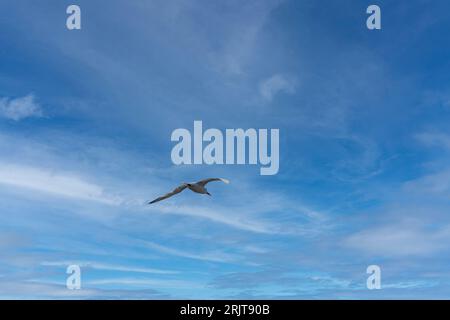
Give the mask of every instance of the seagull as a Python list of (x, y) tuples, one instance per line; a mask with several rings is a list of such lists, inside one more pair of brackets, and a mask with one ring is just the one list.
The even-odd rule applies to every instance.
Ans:
[(205, 187), (206, 184), (213, 181), (221, 181), (227, 184), (229, 184), (229, 180), (221, 178), (209, 178), (193, 183), (183, 183), (172, 191), (160, 197), (159, 197), (152, 201), (148, 202), (148, 204), (152, 204), (168, 198), (183, 191), (184, 189), (188, 188), (192, 191), (196, 193), (211, 195), (207, 190)]

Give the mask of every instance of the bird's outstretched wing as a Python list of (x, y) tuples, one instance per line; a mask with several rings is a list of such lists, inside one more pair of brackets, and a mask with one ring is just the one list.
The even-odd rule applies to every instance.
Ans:
[(183, 191), (188, 186), (185, 184), (183, 184), (179, 186), (172, 191), (160, 197), (159, 197), (152, 201), (148, 202), (148, 204), (152, 204), (168, 198)]
[(196, 183), (197, 184), (203, 186), (204, 186), (208, 183), (214, 181), (221, 181), (227, 184), (230, 182), (229, 180), (221, 178), (209, 178), (207, 179), (201, 180)]

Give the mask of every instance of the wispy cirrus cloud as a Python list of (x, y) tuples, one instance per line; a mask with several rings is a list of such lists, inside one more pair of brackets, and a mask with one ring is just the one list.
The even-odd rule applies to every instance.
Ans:
[(92, 269), (99, 270), (117, 271), (124, 272), (143, 273), (156, 274), (175, 274), (179, 273), (178, 271), (147, 268), (137, 267), (121, 265), (115, 265), (103, 263), (83, 261), (45, 261), (40, 264), (43, 266), (66, 267), (73, 264)]
[(121, 203), (121, 198), (110, 195), (100, 186), (86, 181), (76, 175), (42, 168), (28, 166), (24, 166), (7, 163), (0, 163), (0, 184), (8, 185), (46, 193), (58, 196), (98, 202), (110, 205), (117, 205)]
[(142, 241), (142, 245), (157, 251), (163, 253), (175, 256), (197, 260), (225, 263), (235, 262), (239, 260), (237, 255), (230, 254), (218, 251), (213, 252), (195, 253), (190, 252), (185, 250), (177, 249), (161, 245), (153, 242), (147, 241)]
[(4, 281), (0, 287), (0, 296), (4, 299), (22, 299), (26, 298), (31, 299), (147, 299), (151, 298), (160, 299), (169, 298), (170, 296), (159, 291), (150, 289), (135, 290), (113, 289), (98, 289), (85, 287), (81, 290), (68, 290), (65, 284), (48, 283), (43, 281), (30, 280), (28, 281)]
[(43, 112), (41, 107), (35, 100), (34, 95), (30, 94), (25, 96), (17, 98), (6, 98), (4, 97), (0, 98), (0, 116), (5, 118), (14, 120), (15, 121), (19, 121), (26, 118), (35, 117), (43, 117)]
[(428, 147), (435, 147), (441, 156), (432, 161), (440, 164), (425, 166), (432, 172), (424, 173), (416, 178), (401, 183), (399, 187), (392, 191), (384, 201), (385, 205), (384, 210), (379, 210), (373, 219), (374, 225), (354, 233), (346, 238), (343, 242), (344, 246), (372, 255), (393, 258), (411, 256), (415, 257), (432, 256), (437, 253), (450, 251), (450, 221), (447, 216), (450, 191), (450, 168), (447, 161), (440, 162), (449, 158), (447, 153), (450, 148), (450, 136), (445, 133), (437, 132), (424, 132), (413, 136), (422, 144)]
[(291, 94), (295, 93), (297, 85), (297, 81), (295, 78), (281, 74), (276, 74), (264, 80), (260, 83), (259, 90), (261, 96), (265, 102), (271, 102), (278, 94), (283, 93)]
[(425, 132), (418, 134), (415, 136), (417, 140), (427, 146), (431, 146), (445, 149), (450, 150), (450, 136), (447, 134), (440, 132)]
[[(246, 186), (243, 190), (247, 196), (241, 196), (245, 199), (251, 199), (265, 193), (270, 199), (269, 201), (261, 200), (258, 205), (248, 206), (243, 203), (233, 206), (215, 205), (214, 207), (208, 206), (188, 205), (166, 204), (159, 205), (151, 209), (151, 210), (164, 216), (183, 216), (206, 221), (238, 230), (263, 235), (292, 235), (309, 237), (317, 235), (332, 227), (326, 213), (317, 211), (297, 201), (296, 203), (276, 192), (264, 192), (264, 190), (251, 190), (251, 186)], [(275, 216), (272, 214), (276, 212)]]
[(348, 247), (362, 251), (369, 255), (374, 255), (393, 258), (413, 256), (430, 256), (437, 252), (444, 250), (448, 250), (447, 244), (450, 239), (450, 230), (449, 226), (435, 230), (434, 228), (426, 227), (405, 222), (400, 222), (389, 225), (373, 228), (359, 232), (347, 238), (344, 243)]
[(162, 206), (157, 209), (160, 212), (164, 214), (181, 215), (205, 219), (217, 223), (226, 225), (237, 229), (259, 233), (263, 233), (272, 234), (281, 232), (282, 231), (271, 228), (270, 224), (260, 221), (243, 217), (234, 216), (206, 208), (195, 206), (182, 206), (170, 205), (168, 206)]
[(124, 286), (122, 285), (144, 287), (171, 288), (179, 289), (184, 288), (190, 288), (203, 287), (195, 282), (182, 280), (160, 279), (138, 278), (107, 278), (105, 279), (101, 279), (89, 281), (86, 282), (86, 285), (96, 286), (109, 285), (117, 285)]

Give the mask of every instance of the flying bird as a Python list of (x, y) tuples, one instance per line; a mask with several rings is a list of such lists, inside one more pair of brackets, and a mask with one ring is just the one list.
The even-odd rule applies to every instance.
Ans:
[(221, 181), (227, 184), (229, 183), (229, 180), (220, 178), (209, 178), (193, 183), (183, 183), (172, 191), (160, 197), (159, 197), (152, 201), (148, 202), (148, 204), (152, 204), (166, 199), (181, 192), (185, 189), (187, 188), (196, 193), (211, 195), (207, 190), (205, 187), (209, 182), (216, 181)]

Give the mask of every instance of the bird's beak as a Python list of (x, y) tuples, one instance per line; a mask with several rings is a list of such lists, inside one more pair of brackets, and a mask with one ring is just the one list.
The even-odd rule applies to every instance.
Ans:
[(210, 196), (211, 196), (211, 195), (208, 191), (206, 194)]

